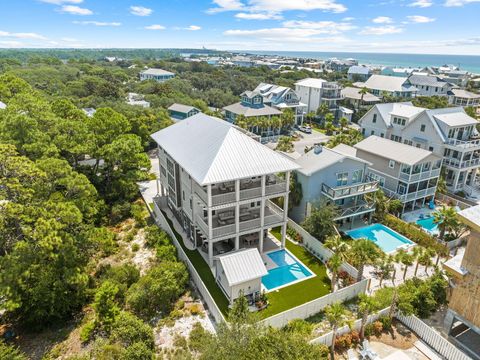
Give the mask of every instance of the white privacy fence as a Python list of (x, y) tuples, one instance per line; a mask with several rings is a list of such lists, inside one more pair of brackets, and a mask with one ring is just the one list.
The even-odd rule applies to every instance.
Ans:
[[(338, 329), (337, 336), (341, 336), (342, 335), (350, 332), (353, 330), (360, 331), (362, 319), (358, 319), (354, 321), (354, 322), (351, 328), (346, 325)], [(311, 343), (320, 344), (324, 344), (330, 346), (332, 342), (333, 338), (333, 332), (329, 332), (322, 335), (310, 341)], [(388, 307), (374, 314), (369, 315), (366, 324), (373, 323), (381, 317), (389, 315), (390, 307)]]
[[(326, 262), (332, 255), (333, 257), (333, 252), (325, 247), (323, 245), (321, 242), (309, 233), (298, 224), (289, 218), (288, 221), (288, 226), (294, 229), (298, 233), (302, 236), (304, 246), (314, 255), (319, 258), (322, 262)], [(354, 267), (347, 263), (342, 263), (341, 269), (346, 272), (355, 279), (357, 278), (358, 272)]]
[(448, 360), (473, 360), (468, 356), (451, 343), (435, 330), (431, 327), (415, 316), (404, 316), (397, 313), (396, 318), (413, 331), (427, 344), (443, 357)]
[(159, 226), (169, 234), (172, 239), (172, 241), (178, 251), (178, 255), (181, 260), (186, 263), (190, 273), (190, 275), (199, 292), (202, 296), (203, 300), (211, 314), (217, 323), (226, 321), (224, 317), (197, 271), (189, 259), (182, 247), (179, 243), (172, 228), (170, 226), (160, 209), (156, 201), (153, 202), (153, 209), (154, 217), (157, 224)]
[(272, 316), (262, 321), (265, 324), (276, 328), (280, 328), (286, 325), (290, 321), (296, 319), (305, 319), (318, 313), (323, 310), (327, 306), (339, 302), (344, 302), (356, 297), (360, 294), (366, 292), (369, 280), (365, 279), (364, 280), (324, 296), (290, 309), (278, 314)]

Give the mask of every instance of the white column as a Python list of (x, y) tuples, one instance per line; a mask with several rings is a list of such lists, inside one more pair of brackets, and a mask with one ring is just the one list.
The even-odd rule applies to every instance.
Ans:
[(476, 172), (477, 174), (477, 169), (473, 169), (471, 172), (471, 176), (469, 185), (472, 186), (474, 186), (475, 182)]
[(261, 193), (262, 195), (260, 207), (260, 224), (259, 245), (259, 252), (261, 253), (263, 252), (264, 238), (264, 222), (265, 212), (266, 200), (265, 196), (266, 186), (266, 175), (261, 176)]
[(212, 207), (212, 186), (210, 183), (207, 187), (207, 200), (208, 228), (208, 250), (209, 262), (209, 266), (213, 266), (213, 239), (212, 241), (213, 235), (213, 227), (212, 210), (211, 205)]
[(289, 192), (290, 176), (290, 172), (289, 170), (286, 174), (286, 194), (284, 197), (284, 204), (283, 209), (284, 213), (283, 215), (284, 219), (284, 223), (282, 226), (282, 231), (281, 238), (282, 248), (285, 248), (286, 234), (288, 218), (288, 196)]
[(454, 170), (454, 175), (453, 188), (453, 192), (456, 192), (456, 190), (458, 183), (460, 174), (460, 170)]
[(239, 216), (240, 212), (240, 203), (239, 205), (240, 197), (240, 180), (237, 179), (235, 182), (235, 192), (236, 196), (235, 213), (235, 224), (236, 228), (235, 241), (235, 250), (239, 250), (239, 240), (240, 224), (240, 220)]
[(208, 242), (208, 252), (209, 266), (212, 267), (213, 265), (213, 243), (211, 239), (209, 239)]

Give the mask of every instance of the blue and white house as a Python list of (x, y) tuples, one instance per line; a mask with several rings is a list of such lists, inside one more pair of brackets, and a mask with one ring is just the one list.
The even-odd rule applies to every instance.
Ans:
[(356, 66), (351, 66), (348, 70), (347, 74), (348, 80), (352, 81), (353, 82), (362, 81), (366, 81), (372, 75), (372, 71), (369, 67), (362, 65), (354, 65)]
[(175, 77), (175, 74), (171, 72), (162, 69), (150, 68), (143, 71), (139, 73), (140, 79), (141, 81), (150, 80), (154, 80), (158, 82), (164, 82)]
[(241, 94), (241, 101), (237, 103), (224, 107), (225, 115), (226, 120), (232, 123), (234, 123), (236, 119), (239, 115), (243, 115), (247, 118), (252, 117), (265, 117), (280, 116), (283, 112), (271, 106), (267, 105), (264, 101), (264, 97), (261, 93), (254, 91), (246, 91)]

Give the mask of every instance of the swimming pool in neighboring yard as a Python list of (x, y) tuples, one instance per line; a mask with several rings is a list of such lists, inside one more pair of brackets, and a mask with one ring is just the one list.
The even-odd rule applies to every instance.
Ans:
[(346, 232), (349, 236), (355, 239), (365, 238), (375, 243), (386, 253), (391, 253), (401, 248), (406, 248), (415, 244), (413, 242), (404, 236), (385, 226), (381, 224), (377, 223), (368, 226), (352, 230)]
[(420, 219), (416, 221), (416, 225), (417, 224), (429, 233), (435, 235), (439, 234), (438, 224), (434, 222), (434, 217), (430, 217), (428, 218)]
[(309, 271), (306, 267), (289, 252), (283, 249), (267, 253), (266, 255), (276, 266), (268, 270), (268, 274), (262, 277), (262, 284), (268, 291), (291, 284), (292, 283), (313, 276), (313, 273)]

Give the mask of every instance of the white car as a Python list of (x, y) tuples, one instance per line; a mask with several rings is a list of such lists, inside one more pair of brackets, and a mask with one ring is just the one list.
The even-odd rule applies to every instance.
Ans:
[(299, 127), (299, 130), (305, 133), (310, 134), (312, 133), (312, 130), (310, 126), (308, 125), (303, 125)]

